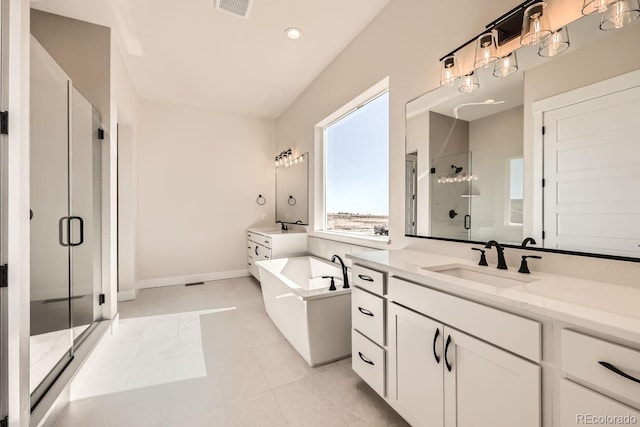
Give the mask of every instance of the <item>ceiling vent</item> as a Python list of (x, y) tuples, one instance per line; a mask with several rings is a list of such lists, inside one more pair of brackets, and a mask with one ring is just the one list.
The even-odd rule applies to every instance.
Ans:
[(215, 7), (220, 10), (241, 18), (247, 19), (252, 6), (253, 0), (215, 0)]

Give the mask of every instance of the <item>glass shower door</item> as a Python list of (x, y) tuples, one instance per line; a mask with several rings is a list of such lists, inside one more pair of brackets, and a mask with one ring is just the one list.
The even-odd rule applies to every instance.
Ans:
[(31, 217), (31, 343), (30, 347), (31, 365), (31, 392), (35, 394), (34, 403), (45, 390), (53, 377), (70, 361), (73, 338), (71, 327), (70, 282), (70, 233), (68, 228), (70, 215), (69, 194), (69, 133), (70, 123), (68, 113), (70, 82), (66, 74), (32, 36), (31, 49), (31, 133), (30, 159)]

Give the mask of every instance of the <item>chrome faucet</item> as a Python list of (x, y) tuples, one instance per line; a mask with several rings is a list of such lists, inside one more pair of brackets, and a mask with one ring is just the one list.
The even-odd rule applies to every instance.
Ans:
[(333, 255), (332, 259), (331, 257), (331, 262), (336, 262), (336, 260), (338, 260), (341, 266), (343, 275), (343, 288), (347, 288), (351, 287), (349, 285), (347, 268), (344, 263), (342, 259), (337, 255)]
[(494, 240), (489, 240), (485, 246), (485, 248), (489, 249), (495, 246), (497, 251), (498, 262), (497, 267), (499, 269), (508, 269), (504, 256), (504, 249), (498, 242)]

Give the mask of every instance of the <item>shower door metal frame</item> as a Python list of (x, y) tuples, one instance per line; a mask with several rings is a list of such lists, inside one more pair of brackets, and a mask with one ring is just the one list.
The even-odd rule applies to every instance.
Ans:
[[(8, 287), (0, 287), (0, 423), (7, 420), (8, 412), (8, 303)], [(8, 259), (7, 246), (8, 221), (7, 216), (8, 200), (8, 129), (4, 129), (7, 133), (0, 133), (0, 264), (6, 268)], [(7, 111), (8, 78), (7, 74), (8, 42), (8, 0), (0, 0), (0, 111)], [(8, 277), (4, 276), (5, 285), (8, 285)]]

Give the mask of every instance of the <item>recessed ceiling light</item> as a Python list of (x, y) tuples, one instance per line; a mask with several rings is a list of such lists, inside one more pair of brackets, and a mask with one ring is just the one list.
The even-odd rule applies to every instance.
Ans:
[(285, 34), (288, 39), (294, 40), (299, 39), (302, 35), (302, 30), (298, 28), (294, 27), (290, 27), (285, 30)]

